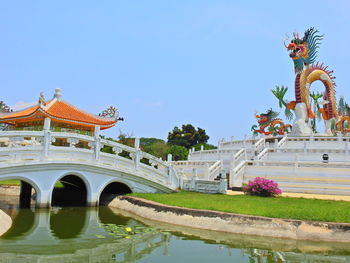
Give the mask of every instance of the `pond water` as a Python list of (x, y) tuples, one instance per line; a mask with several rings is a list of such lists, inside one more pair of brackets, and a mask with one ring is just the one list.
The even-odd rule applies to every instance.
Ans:
[(13, 219), (13, 226), (7, 233), (0, 238), (0, 263), (20, 263), (43, 262), (47, 263), (62, 262), (96, 263), (113, 262), (217, 262), (339, 262), (350, 263), (350, 244), (324, 243), (298, 241), (229, 234), (188, 228), (155, 222), (136, 217), (117, 209), (106, 207), (93, 208), (79, 207), (74, 207), (43, 209), (21, 209), (8, 207), (4, 209)]

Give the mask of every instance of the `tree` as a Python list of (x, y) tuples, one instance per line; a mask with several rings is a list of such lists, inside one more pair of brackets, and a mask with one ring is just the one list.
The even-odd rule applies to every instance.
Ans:
[(185, 124), (187, 125), (182, 125), (182, 129), (181, 129), (176, 126), (174, 128), (171, 132), (168, 133), (168, 144), (182, 146), (188, 149), (192, 147), (197, 144), (204, 144), (208, 142), (209, 136), (206, 134), (205, 130), (198, 127), (197, 129), (193, 126), (190, 124)]
[[(11, 112), (12, 110), (11, 108), (2, 101), (0, 101), (0, 112)], [(7, 125), (2, 123), (0, 125), (0, 130), (5, 130), (7, 127)]]
[(182, 160), (187, 160), (188, 154), (188, 149), (182, 146), (176, 145), (170, 145), (167, 150), (166, 153), (167, 154), (171, 154), (174, 161)]
[(142, 146), (141, 149), (146, 152), (157, 157), (159, 157), (163, 159), (164, 160), (166, 160), (167, 156), (167, 153), (169, 146), (162, 140), (159, 139), (153, 143), (146, 145)]
[(195, 151), (197, 151), (201, 150), (202, 145), (203, 147), (203, 149), (206, 150), (210, 150), (217, 149), (217, 147), (213, 145), (204, 143), (201, 143), (197, 144), (193, 146), (195, 149)]
[(6, 105), (6, 103), (2, 101), (0, 101), (0, 112), (11, 112), (12, 111), (8, 105)]

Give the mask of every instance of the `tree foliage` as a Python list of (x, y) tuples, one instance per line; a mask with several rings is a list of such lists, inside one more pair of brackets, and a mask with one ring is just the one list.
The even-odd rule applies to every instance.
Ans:
[(188, 149), (198, 144), (206, 144), (209, 138), (204, 129), (198, 127), (197, 129), (193, 126), (190, 124), (185, 124), (184, 126), (183, 124), (181, 129), (178, 127), (176, 125), (172, 131), (168, 133), (168, 144), (182, 146)]
[(204, 143), (205, 144), (201, 143), (199, 144), (197, 144), (193, 146), (195, 149), (195, 151), (197, 151), (201, 150), (202, 145), (204, 150), (208, 150), (217, 149), (217, 147), (213, 145)]
[[(146, 138), (144, 137), (140, 138), (140, 150), (160, 158), (166, 160), (168, 154), (172, 154), (173, 160), (186, 160), (188, 156), (190, 147), (194, 147), (196, 150), (200, 150), (201, 146), (203, 145), (204, 150), (215, 149), (216, 147), (207, 143), (209, 137), (206, 133), (205, 130), (198, 127), (197, 129), (190, 124), (186, 124), (188, 125), (183, 125), (181, 129), (175, 127), (172, 132), (169, 132), (168, 138), (168, 142), (165, 142), (164, 140), (156, 138)], [(106, 139), (114, 141), (134, 148), (135, 141), (135, 137), (131, 134), (124, 133), (120, 131), (120, 133), (117, 139), (107, 138)], [(105, 146), (100, 150), (103, 152), (114, 154), (112, 146)], [(130, 158), (129, 154), (124, 151), (118, 155), (128, 158)], [(101, 138), (106, 138), (102, 134)]]
[(182, 146), (176, 145), (169, 145), (167, 150), (166, 152), (167, 154), (171, 154), (174, 161), (182, 160), (186, 160), (188, 156), (189, 151), (188, 150), (188, 149)]
[(0, 112), (10, 112), (11, 110), (9, 106), (3, 101), (0, 101)]

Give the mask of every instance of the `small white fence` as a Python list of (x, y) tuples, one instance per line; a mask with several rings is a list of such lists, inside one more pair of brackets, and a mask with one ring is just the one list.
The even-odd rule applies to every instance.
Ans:
[(190, 179), (184, 178), (181, 181), (181, 189), (188, 191), (200, 192), (205, 193), (209, 193), (213, 194), (217, 193), (226, 194), (227, 190), (227, 180), (224, 178), (219, 179), (221, 180), (215, 181), (203, 180), (199, 179), (194, 176)]
[(233, 170), (231, 175), (232, 177), (232, 186), (236, 187), (240, 187), (256, 177), (262, 177), (274, 180), (278, 183), (283, 192), (287, 192), (308, 193), (321, 194), (350, 195), (350, 162), (331, 162), (327, 163), (306, 161), (282, 161), (257, 160), (253, 161), (247, 161)]
[(219, 176), (222, 171), (222, 161), (206, 161), (203, 160), (199, 161), (176, 161), (172, 162), (172, 165), (179, 175), (180, 176), (189, 178), (190, 177), (194, 176), (199, 178), (203, 180), (213, 180)]

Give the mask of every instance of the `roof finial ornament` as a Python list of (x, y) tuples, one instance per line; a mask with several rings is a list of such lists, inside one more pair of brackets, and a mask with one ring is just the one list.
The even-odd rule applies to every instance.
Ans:
[(55, 91), (54, 98), (55, 98), (59, 101), (60, 101), (62, 96), (61, 92), (61, 88), (56, 88)]
[(40, 107), (42, 107), (46, 106), (45, 98), (44, 97), (44, 93), (42, 92), (40, 92), (39, 100), (38, 103)]

